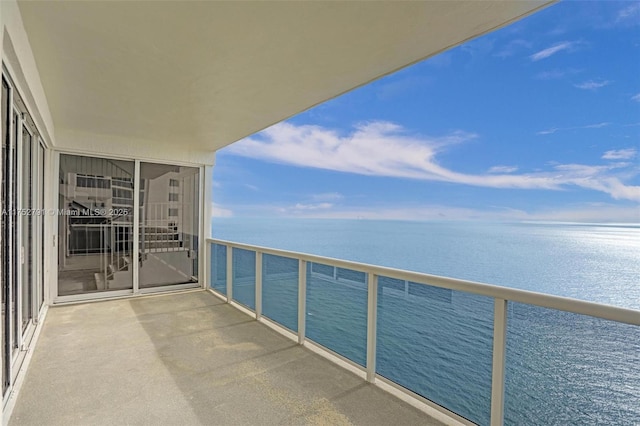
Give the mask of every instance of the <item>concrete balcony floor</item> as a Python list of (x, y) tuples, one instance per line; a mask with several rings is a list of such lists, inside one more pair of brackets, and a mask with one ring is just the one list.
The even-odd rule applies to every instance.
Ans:
[(56, 307), (50, 308), (9, 425), (270, 425), (328, 424), (337, 425), (441, 424), (420, 411), (290, 340), (223, 302), (206, 290)]

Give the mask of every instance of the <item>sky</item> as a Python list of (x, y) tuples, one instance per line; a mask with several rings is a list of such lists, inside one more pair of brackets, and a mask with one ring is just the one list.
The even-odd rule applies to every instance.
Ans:
[(478, 220), (640, 223), (640, 2), (576, 1), (556, 4), (500, 30), (487, 34), (322, 104), (218, 151), (213, 184), (213, 217), (291, 217), (418, 220)]

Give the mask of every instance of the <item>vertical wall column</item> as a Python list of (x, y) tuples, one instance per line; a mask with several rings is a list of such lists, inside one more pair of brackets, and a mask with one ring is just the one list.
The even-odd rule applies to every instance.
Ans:
[(136, 159), (134, 167), (134, 177), (133, 200), (133, 228), (132, 232), (133, 236), (133, 255), (130, 263), (133, 265), (133, 293), (136, 294), (139, 292), (139, 277), (140, 255), (139, 227), (140, 223), (140, 161)]
[(200, 253), (204, 254), (199, 262), (199, 274), (201, 287), (205, 289), (209, 287), (211, 278), (211, 268), (207, 267), (210, 263), (211, 249), (210, 245), (206, 240), (212, 235), (212, 229), (213, 177), (213, 165), (205, 166), (201, 172), (201, 183), (200, 210), (202, 213), (201, 224), (202, 228), (200, 231)]

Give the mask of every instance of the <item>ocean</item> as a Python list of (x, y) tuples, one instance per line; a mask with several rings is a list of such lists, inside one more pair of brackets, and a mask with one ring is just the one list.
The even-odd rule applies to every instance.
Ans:
[[(259, 219), (215, 218), (212, 231), (215, 238), (481, 282), (575, 298), (640, 310), (640, 225), (377, 221), (363, 220)], [(508, 311), (505, 422), (511, 425), (640, 425), (640, 327), (636, 327), (512, 302)], [(493, 300), (485, 297), (381, 277), (378, 290), (377, 373), (481, 425), (489, 424), (490, 406)], [(366, 276), (353, 271), (318, 264), (308, 265), (307, 316), (307, 337), (364, 366), (366, 358)], [(297, 330), (297, 263), (275, 256), (265, 256), (263, 287), (263, 314), (291, 329)], [(233, 255), (238, 274), (234, 280), (234, 298), (252, 308), (252, 253), (239, 251)]]

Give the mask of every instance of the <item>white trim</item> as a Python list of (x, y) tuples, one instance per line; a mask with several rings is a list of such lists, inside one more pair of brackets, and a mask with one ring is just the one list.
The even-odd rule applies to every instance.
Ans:
[(163, 160), (151, 157), (141, 156), (136, 155), (134, 160), (129, 156), (116, 153), (108, 153), (89, 150), (69, 148), (59, 147), (52, 149), (59, 153), (64, 154), (90, 157), (95, 158), (100, 158), (116, 160), (131, 161), (139, 160), (141, 162), (157, 164), (171, 165), (189, 167), (200, 167), (206, 165), (202, 163), (183, 161), (178, 160), (174, 161), (169, 159)]
[[(16, 313), (15, 317), (18, 324), (13, 324), (17, 329), (17, 344), (18, 350), (20, 353), (23, 341), (22, 322), (22, 293), (23, 265), (25, 261), (26, 254), (24, 252), (22, 233), (22, 228), (24, 216), (17, 214), (15, 223), (17, 236), (16, 245), (18, 254), (16, 276), (17, 281), (16, 288), (16, 294), (13, 296), (16, 301)], [(16, 190), (17, 194), (16, 199), (17, 207), (18, 211), (24, 209), (23, 200), (23, 163), (22, 141), (23, 119), (22, 112), (13, 104), (13, 116), (16, 121), (13, 136), (17, 139), (14, 141), (17, 152), (16, 166), (15, 164), (17, 181)], [(16, 379), (12, 370), (12, 382)], [(14, 359), (14, 363), (19, 362), (19, 355), (18, 359)]]
[(71, 300), (59, 301), (53, 305), (54, 307), (72, 305), (91, 303), (97, 303), (106, 301), (128, 299), (142, 298), (145, 297), (161, 296), (174, 293), (178, 294), (181, 293), (188, 293), (196, 291), (202, 291), (200, 288), (192, 287), (191, 288), (173, 289), (160, 292), (151, 292), (144, 294), (138, 294), (136, 295), (132, 293), (121, 295), (106, 294), (102, 293), (100, 294), (105, 297), (87, 299), (85, 300)]
[(159, 286), (147, 287), (143, 287), (139, 289), (139, 294), (149, 294), (158, 293), (171, 292), (176, 290), (195, 289), (201, 289), (200, 282), (192, 282), (194, 283), (175, 284), (171, 284)]
[(307, 262), (300, 259), (298, 267), (298, 317), (298, 322), (297, 326), (298, 330), (298, 343), (302, 345), (305, 343), (306, 333), (306, 301), (307, 279)]
[(504, 396), (505, 374), (505, 365), (507, 330), (507, 300), (495, 298), (494, 301), (493, 348), (492, 380), (491, 403), (491, 426), (502, 426), (504, 423)]
[(256, 315), (254, 311), (253, 311), (248, 307), (234, 300), (230, 300), (228, 303), (235, 308), (254, 319), (256, 319)]
[(376, 386), (429, 415), (433, 418), (447, 425), (456, 426), (470, 426), (476, 424), (443, 407), (407, 389), (384, 377), (376, 375), (375, 386)]
[(297, 334), (291, 330), (285, 327), (273, 320), (263, 315), (259, 320), (260, 322), (275, 331), (286, 337), (294, 342), (297, 342)]
[(7, 425), (9, 421), (23, 383), (35, 349), (48, 312), (48, 307), (46, 304), (40, 314), (40, 321), (36, 326), (29, 346), (15, 380), (13, 382), (7, 390), (7, 396), (6, 400), (3, 400), (2, 421), (3, 426)]
[(374, 384), (376, 375), (376, 367), (377, 331), (377, 307), (378, 285), (378, 276), (372, 273), (367, 273), (368, 295), (367, 324), (367, 341), (366, 364), (366, 380)]
[[(51, 305), (59, 296), (58, 288), (59, 256), (60, 245), (59, 236), (60, 231), (59, 226), (59, 216), (50, 216), (48, 230), (50, 234), (44, 234), (51, 238), (51, 244), (48, 251), (48, 259), (50, 271), (48, 275), (49, 281), (48, 301)], [(59, 180), (58, 176), (60, 165), (60, 153), (54, 150), (49, 150), (49, 159), (51, 166), (49, 169), (49, 180), (50, 184), (49, 199), (50, 205), (55, 211), (59, 211)]]
[(230, 302), (233, 298), (233, 248), (228, 246), (226, 248), (226, 293), (227, 301)]
[(139, 284), (139, 266), (140, 262), (139, 239), (140, 215), (140, 160), (136, 159), (134, 162), (133, 203), (133, 227), (132, 231), (133, 237), (133, 247), (131, 263), (133, 266), (132, 271), (133, 289), (133, 293), (137, 295), (140, 291)]
[(364, 380), (366, 380), (366, 372), (364, 368), (358, 364), (314, 341), (306, 339), (303, 345), (306, 348), (328, 360), (349, 371)]
[(124, 290), (103, 291), (84, 293), (70, 295), (58, 296), (53, 300), (53, 304), (57, 305), (72, 302), (82, 302), (95, 299), (98, 300), (107, 299), (115, 297), (124, 296), (129, 296), (133, 295), (133, 291), (129, 289)]
[(215, 289), (211, 287), (210, 287), (205, 290), (209, 291), (217, 297), (226, 303), (227, 301), (227, 297), (223, 294), (219, 292)]
[(262, 266), (263, 258), (262, 253), (258, 251), (256, 254), (255, 292), (255, 309), (256, 319), (260, 320), (262, 313)]

